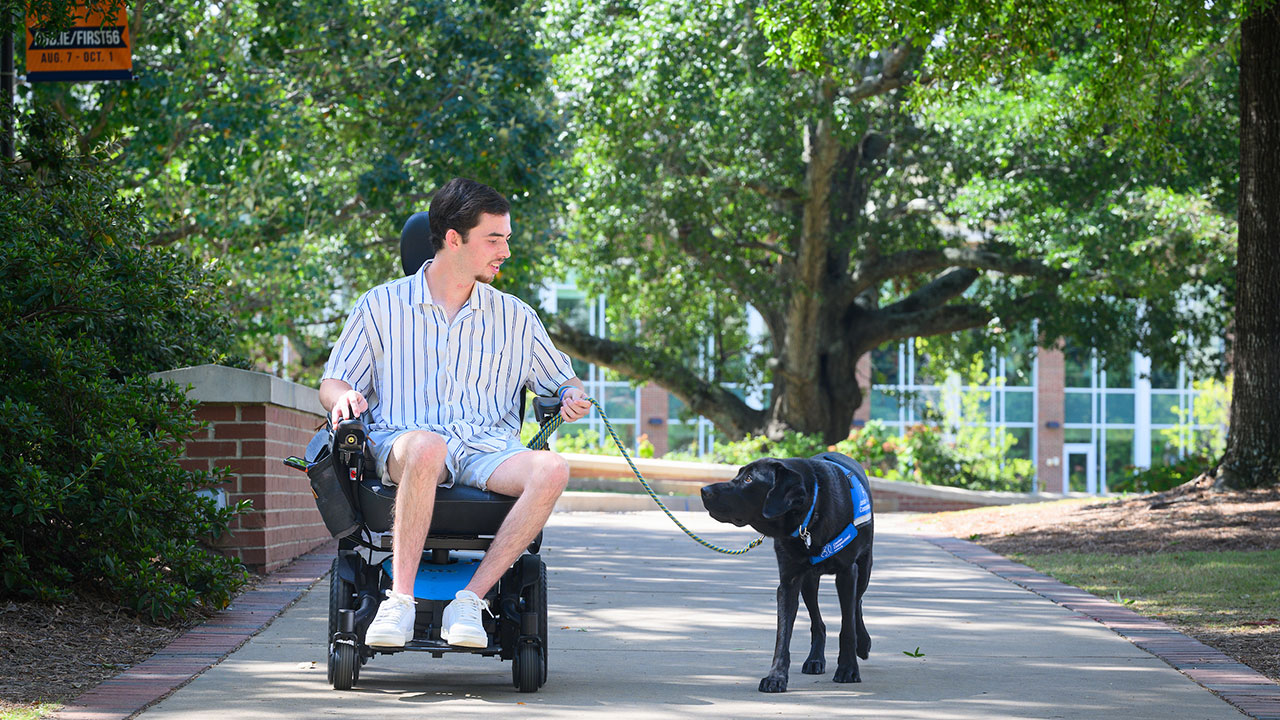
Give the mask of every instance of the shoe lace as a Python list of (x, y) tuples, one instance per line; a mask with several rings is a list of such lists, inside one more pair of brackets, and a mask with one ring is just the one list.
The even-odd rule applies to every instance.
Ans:
[(383, 605), (389, 605), (389, 610), (396, 613), (397, 617), (407, 610), (412, 611), (417, 603), (412, 596), (406, 594), (398, 593), (392, 590), (388, 589), (386, 593), (387, 600), (383, 601)]
[(473, 595), (465, 595), (454, 600), (458, 603), (459, 620), (469, 623), (479, 624), (481, 621), (481, 610), (489, 611), (491, 615), (487, 602)]

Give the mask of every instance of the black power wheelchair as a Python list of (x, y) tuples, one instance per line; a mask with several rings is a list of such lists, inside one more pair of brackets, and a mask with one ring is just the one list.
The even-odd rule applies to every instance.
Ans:
[[(305, 459), (289, 457), (284, 464), (306, 471), (327, 529), (340, 541), (331, 572), (327, 637), (329, 642), (328, 677), (335, 689), (350, 690), (358, 680), (361, 666), (380, 653), (427, 652), (437, 659), (448, 653), (470, 653), (512, 661), (512, 682), (520, 692), (535, 692), (546, 682), (548, 646), (546, 567), (539, 555), (541, 533), (486, 597), (491, 613), (481, 613), (489, 641), (485, 648), (454, 647), (441, 640), (442, 612), (458, 591), (466, 586), (516, 498), (462, 486), (437, 489), (433, 517), (413, 588), (417, 603), (414, 638), (401, 649), (366, 646), (364, 636), (392, 580), (391, 536), (395, 487), (381, 483), (367, 440), (365, 422), (358, 418), (318, 430), (306, 448)], [(401, 257), (405, 275), (414, 273), (434, 254), (425, 211), (410, 217), (401, 234)], [(540, 426), (552, 421), (560, 410), (559, 398), (534, 397), (534, 417)], [(524, 416), (525, 400), (522, 396), (520, 417)]]

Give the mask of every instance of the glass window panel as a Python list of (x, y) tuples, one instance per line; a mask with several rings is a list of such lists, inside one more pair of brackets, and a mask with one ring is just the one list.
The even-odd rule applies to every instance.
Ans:
[(909, 402), (916, 420), (932, 421), (941, 419), (941, 390), (927, 389), (913, 393), (914, 397)]
[(1093, 397), (1092, 393), (1068, 392), (1064, 395), (1064, 421), (1068, 423), (1092, 423), (1092, 407)]
[(992, 411), (995, 400), (995, 394), (988, 391), (972, 391), (976, 396), (967, 398), (961, 404), (962, 412), (968, 413), (971, 405), (976, 416), (971, 417), (967, 416), (962, 419), (970, 423), (982, 423), (991, 422), (993, 418)]
[(1034, 392), (1018, 392), (1008, 391), (1004, 393), (1005, 411), (1005, 422), (1033, 422), (1034, 400)]
[(1010, 355), (1005, 358), (1005, 386), (1030, 386), (1032, 382), (1032, 374), (1034, 354), (1031, 350)]
[(1151, 385), (1154, 388), (1169, 389), (1176, 389), (1178, 386), (1178, 363), (1160, 363), (1153, 361), (1151, 373)]
[(871, 418), (879, 420), (898, 421), (899, 417), (898, 408), (898, 398), (888, 395), (883, 390), (873, 389), (871, 393)]
[(1006, 432), (1014, 437), (1015, 443), (1010, 447), (1006, 453), (1006, 457), (1011, 458), (1031, 459), (1032, 435), (1032, 428), (1006, 428)]
[(1066, 454), (1066, 466), (1068, 474), (1068, 487), (1070, 492), (1088, 492), (1088, 461), (1089, 455), (1085, 453), (1070, 453)]
[(566, 297), (562, 295), (557, 297), (557, 316), (561, 317), (571, 326), (583, 331), (589, 331), (590, 325), (590, 309), (591, 305), (584, 297)]
[(1127, 353), (1121, 357), (1110, 359), (1101, 369), (1105, 370), (1106, 376), (1106, 386), (1112, 388), (1130, 388), (1134, 387), (1133, 376), (1133, 364), (1132, 353)]
[(1073, 428), (1064, 430), (1064, 443), (1088, 443), (1093, 441), (1091, 429)]
[(694, 423), (673, 423), (668, 425), (668, 446), (670, 451), (691, 452), (697, 452), (698, 426)]
[[(611, 417), (611, 422), (613, 427), (623, 444), (627, 449), (629, 453), (633, 454), (637, 435), (636, 432), (636, 427), (635, 423), (619, 422), (614, 421)], [(603, 442), (605, 446), (611, 448), (616, 454), (616, 445), (606, 429)]]
[(590, 365), (586, 362), (575, 358), (571, 358), (571, 365), (576, 376), (580, 378), (586, 378), (589, 374)]
[(1180, 405), (1177, 394), (1159, 394), (1153, 393), (1151, 400), (1152, 425), (1175, 425), (1180, 421), (1177, 411)]
[(899, 384), (901, 380), (899, 373), (899, 346), (895, 344), (888, 344), (872, 351), (872, 380), (873, 384)]
[(1088, 388), (1093, 386), (1090, 353), (1087, 349), (1083, 350), (1076, 348), (1067, 348), (1064, 352), (1065, 383), (1066, 387)]
[(1177, 445), (1172, 441), (1165, 437), (1164, 433), (1157, 432), (1153, 432), (1151, 439), (1151, 457), (1153, 466), (1168, 465), (1176, 462), (1179, 458), (1179, 453)]
[(686, 413), (686, 406), (676, 395), (668, 393), (668, 420), (683, 420), (682, 413)]
[(1130, 473), (1133, 467), (1134, 437), (1134, 430), (1123, 429), (1125, 430), (1108, 430), (1106, 434), (1106, 474), (1109, 479), (1119, 480)]
[(620, 419), (636, 419), (635, 391), (629, 385), (621, 387), (606, 387), (605, 392), (605, 411), (611, 422), (615, 423)]
[(1106, 406), (1106, 423), (1111, 424), (1133, 424), (1135, 411), (1134, 406), (1135, 398), (1133, 393), (1108, 393), (1105, 398)]

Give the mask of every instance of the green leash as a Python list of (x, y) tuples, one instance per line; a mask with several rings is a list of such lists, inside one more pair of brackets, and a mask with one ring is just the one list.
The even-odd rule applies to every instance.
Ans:
[[(636, 467), (600, 405), (594, 398), (587, 398), (599, 412), (601, 418), (622, 455), (639, 481), (650, 496), (666, 515), (683, 531), (691, 538), (703, 546), (720, 553), (731, 555), (741, 555), (760, 545), (764, 541), (764, 536), (754, 539), (741, 549), (735, 550), (726, 549), (705, 541), (682, 524), (664, 504)], [(558, 413), (540, 427), (539, 431), (527, 446), (534, 450), (547, 449), (549, 436), (558, 429), (564, 421)]]

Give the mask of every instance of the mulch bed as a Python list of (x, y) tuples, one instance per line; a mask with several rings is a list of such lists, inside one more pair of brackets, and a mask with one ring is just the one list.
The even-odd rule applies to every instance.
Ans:
[(30, 602), (8, 602), (0, 606), (0, 710), (46, 702), (65, 702), (154, 653), (191, 627), (203, 621), (208, 615), (196, 614), (184, 621), (170, 625), (155, 625), (108, 602), (79, 599), (62, 604), (52, 605)]

